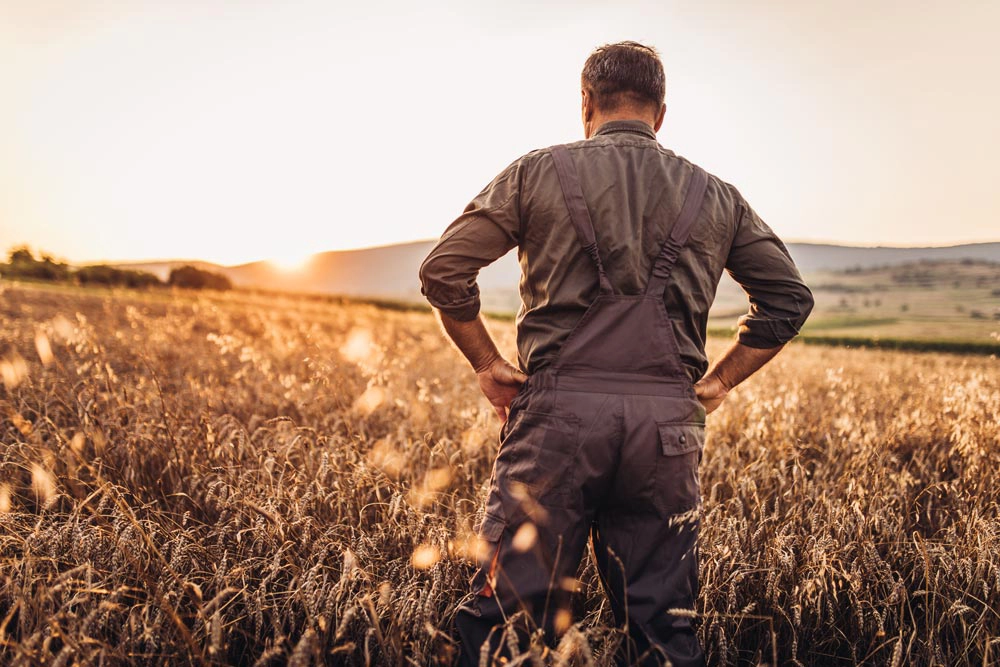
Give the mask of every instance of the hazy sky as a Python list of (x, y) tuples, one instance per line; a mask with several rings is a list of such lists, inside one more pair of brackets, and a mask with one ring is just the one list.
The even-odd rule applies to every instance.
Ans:
[(366, 1), (353, 3), (233, 0), (94, 1), (0, 0), (0, 251), (24, 242), (74, 261), (105, 259), (199, 258), (227, 263), (436, 237), (494, 175), (521, 154), (538, 147), (583, 138), (579, 117), (579, 70), (593, 46), (633, 38), (659, 48), (667, 71), (667, 116), (659, 141), (735, 185), (784, 239), (911, 245), (1000, 239), (1000, 85), (1000, 51), (995, 44), (1000, 2), (979, 2), (703, 2)]

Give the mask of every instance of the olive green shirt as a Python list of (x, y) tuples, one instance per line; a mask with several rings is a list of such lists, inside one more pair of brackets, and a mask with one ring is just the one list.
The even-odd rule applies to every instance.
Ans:
[[(420, 268), (422, 292), (433, 306), (456, 320), (469, 321), (478, 316), (480, 303), (476, 280), (479, 270), (516, 247), (522, 273), (519, 288), (522, 304), (517, 319), (518, 365), (531, 375), (554, 360), (561, 346), (599, 292), (596, 266), (583, 250), (569, 216), (549, 148), (522, 156), (498, 175), (448, 228)], [(694, 381), (702, 376), (708, 367), (704, 346), (708, 314), (724, 269), (746, 290), (750, 311), (739, 319), (738, 340), (749, 347), (773, 348), (794, 338), (813, 307), (813, 298), (782, 242), (751, 208), (735, 188), (710, 174), (705, 199), (688, 241), (678, 258), (664, 296), (683, 361)], [(693, 169), (691, 162), (658, 145), (653, 129), (641, 121), (615, 121), (603, 125), (590, 139), (566, 145), (577, 169), (594, 227), (600, 255), (612, 285), (619, 294), (638, 294), (644, 290), (651, 267), (679, 214)]]

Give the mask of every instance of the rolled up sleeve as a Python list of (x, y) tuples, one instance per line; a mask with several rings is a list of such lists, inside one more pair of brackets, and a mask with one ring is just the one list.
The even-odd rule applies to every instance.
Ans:
[(726, 269), (749, 296), (749, 312), (738, 320), (738, 340), (741, 344), (755, 348), (772, 348), (784, 344), (796, 336), (812, 310), (814, 303), (813, 295), (803, 280), (784, 244), (744, 201), (739, 207), (736, 234), (727, 260)]
[(431, 305), (450, 317), (460, 321), (471, 321), (478, 316), (481, 304), (477, 279), (480, 269), (503, 256), (518, 243), (520, 224), (518, 189), (520, 173), (519, 163), (515, 162), (502, 172), (466, 207), (464, 211), (447, 229), (422, 264), (419, 271), (422, 293)]

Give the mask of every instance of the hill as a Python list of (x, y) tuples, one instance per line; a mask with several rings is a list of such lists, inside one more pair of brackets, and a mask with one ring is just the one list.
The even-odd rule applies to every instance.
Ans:
[[(190, 264), (226, 275), (238, 287), (277, 289), (295, 292), (315, 293), (407, 301), (422, 301), (417, 275), (420, 264), (434, 245), (435, 241), (420, 241), (356, 250), (320, 252), (310, 257), (301, 268), (294, 270), (283, 269), (265, 260), (233, 266), (224, 266), (198, 261), (172, 260), (118, 265), (148, 271), (164, 277), (176, 266)], [(479, 280), (486, 309), (498, 311), (513, 311), (518, 305), (517, 287), (519, 272), (516, 254), (512, 252), (483, 271)]]
[(804, 242), (787, 244), (790, 253), (801, 271), (806, 274), (822, 271), (843, 271), (851, 269), (866, 269), (918, 262), (941, 262), (967, 259), (1000, 262), (1000, 242), (967, 244), (943, 247), (858, 247)]
[[(323, 252), (312, 256), (300, 270), (285, 270), (265, 261), (226, 267), (203, 262), (167, 261), (119, 265), (145, 270), (165, 277), (171, 268), (187, 263), (228, 276), (236, 286), (410, 301), (422, 300), (417, 279), (418, 266), (436, 242), (420, 241), (356, 250)], [(788, 243), (789, 251), (804, 274), (873, 269), (896, 265), (930, 262), (958, 261), (964, 259), (1000, 262), (1000, 242), (937, 247), (913, 248), (889, 247), (855, 247), (809, 243)], [(519, 270), (516, 253), (512, 252), (482, 271), (479, 282), (485, 308), (497, 311), (514, 311), (519, 303), (517, 292)], [(726, 278), (720, 287), (717, 307), (725, 310), (744, 307), (745, 298), (737, 286)]]

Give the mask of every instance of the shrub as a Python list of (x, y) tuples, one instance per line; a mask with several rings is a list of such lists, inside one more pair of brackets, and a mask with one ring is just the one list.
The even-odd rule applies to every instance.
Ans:
[(221, 274), (201, 269), (188, 265), (171, 270), (168, 281), (171, 286), (194, 289), (204, 289), (227, 290), (232, 289), (232, 284), (229, 278)]
[(92, 265), (80, 268), (75, 273), (76, 280), (82, 285), (123, 286), (133, 288), (146, 288), (163, 284), (154, 274), (144, 271), (121, 269), (106, 265)]
[(49, 281), (55, 281), (66, 280), (70, 274), (69, 265), (57, 261), (47, 254), (43, 254), (41, 259), (36, 259), (28, 246), (19, 246), (10, 251), (8, 264), (0, 268), (0, 273), (9, 277)]

